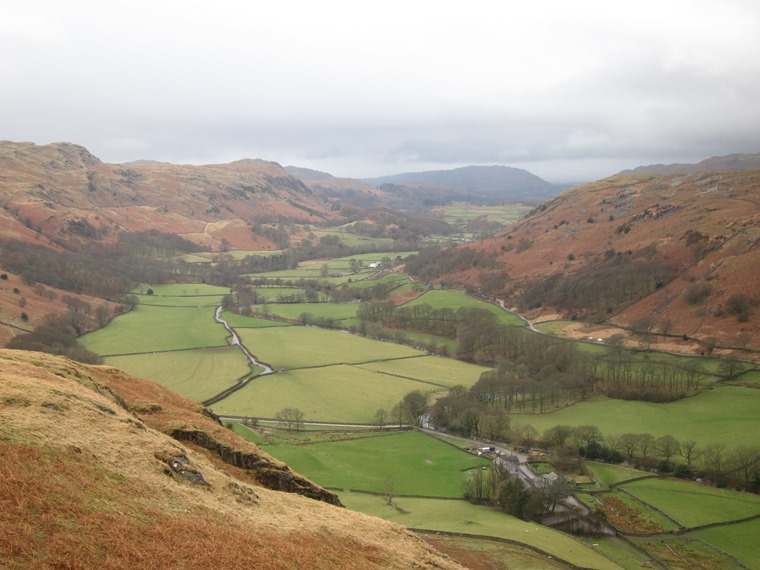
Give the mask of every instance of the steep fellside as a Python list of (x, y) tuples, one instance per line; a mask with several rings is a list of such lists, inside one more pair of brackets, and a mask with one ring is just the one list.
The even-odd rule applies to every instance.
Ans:
[[(459, 567), (398, 526), (331, 505), (331, 494), (292, 473), (288, 468), (201, 414), (196, 406), (161, 388), (109, 368), (83, 366), (64, 359), (35, 353), (0, 350), (0, 559), (4, 568), (326, 568), (452, 568)], [(321, 500), (268, 489), (288, 481), (295, 482), (293, 489)], [(167, 435), (180, 433), (196, 435), (179, 441)]]
[(547, 202), (499, 236), (458, 249), (476, 250), (478, 258), (456, 269), (446, 278), (474, 286), (487, 286), (488, 295), (504, 295), (535, 317), (559, 312), (566, 317), (610, 321), (627, 327), (645, 317), (653, 317), (655, 331), (704, 339), (715, 338), (721, 346), (760, 346), (760, 311), (757, 284), (760, 280), (760, 170), (741, 172), (702, 172), (693, 174), (616, 176), (569, 190)]
[(4, 141), (0, 145), (0, 238), (20, 239), (45, 245), (66, 244), (83, 239), (112, 239), (116, 233), (152, 230), (174, 233), (212, 250), (218, 250), (223, 240), (235, 249), (276, 248), (266, 237), (253, 235), (250, 223), (286, 220), (309, 222), (321, 221), (332, 216), (329, 207), (306, 186), (275, 163), (258, 160), (243, 160), (227, 164), (194, 166), (163, 163), (137, 163), (121, 165), (103, 163), (82, 147), (68, 143), (58, 143), (42, 146)]

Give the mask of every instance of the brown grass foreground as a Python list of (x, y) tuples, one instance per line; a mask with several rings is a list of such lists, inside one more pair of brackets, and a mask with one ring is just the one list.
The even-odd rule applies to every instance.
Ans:
[[(0, 567), (9, 569), (160, 568), (456, 568), (460, 567), (399, 526), (297, 495), (272, 491), (232, 476), (244, 472), (215, 466), (201, 450), (183, 445), (145, 424), (108, 392), (104, 379), (112, 373), (125, 385), (132, 379), (105, 367), (87, 367), (48, 355), (1, 350), (0, 355)], [(169, 468), (164, 457), (186, 458), (186, 471), (202, 476), (202, 483)], [(173, 424), (207, 421), (201, 417), (180, 418), (176, 408), (163, 419)], [(165, 392), (162, 406), (178, 397)], [(133, 391), (144, 382), (134, 379)], [(153, 391), (153, 402), (162, 394)]]

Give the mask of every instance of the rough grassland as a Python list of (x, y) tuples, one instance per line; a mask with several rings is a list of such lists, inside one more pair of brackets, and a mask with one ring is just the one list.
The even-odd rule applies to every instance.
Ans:
[(250, 329), (238, 331), (242, 341), (248, 349), (260, 359), (276, 368), (288, 369), (346, 363), (359, 363), (385, 359), (420, 356), (425, 353), (404, 346), (355, 336), (339, 331), (326, 330), (310, 327), (293, 326), (272, 328), (264, 330)]
[(104, 363), (118, 368), (132, 375), (153, 380), (166, 387), (184, 396), (198, 401), (202, 401), (215, 395), (234, 384), (241, 377), (251, 372), (247, 360), (241, 351), (236, 347), (228, 347), (147, 354), (106, 358)]
[(388, 506), (381, 497), (359, 493), (345, 493), (340, 493), (341, 501), (349, 508), (386, 519), (408, 527), (450, 532), (455, 532), (504, 538), (521, 542), (543, 550), (583, 568), (593, 568), (599, 570), (616, 569), (620, 567), (568, 535), (504, 514), (495, 510), (474, 505), (462, 500), (458, 501), (411, 498), (398, 498), (394, 502), (407, 513), (402, 513)]
[(226, 330), (220, 325), (214, 322), (214, 308), (174, 308), (138, 306), (134, 310), (115, 319), (109, 326), (84, 336), (79, 339), (86, 348), (100, 355), (114, 355), (171, 350), (220, 346), (226, 345)]
[(712, 442), (731, 442), (731, 447), (743, 444), (752, 445), (757, 443), (757, 423), (760, 416), (760, 390), (731, 386), (721, 386), (688, 398), (670, 403), (660, 404), (644, 402), (615, 400), (596, 397), (552, 413), (540, 415), (515, 414), (511, 417), (514, 424), (531, 424), (541, 433), (552, 426), (560, 424), (575, 425), (597, 425), (604, 435), (620, 435), (624, 433), (651, 433), (656, 437), (669, 434), (680, 440), (692, 439), (704, 444)]
[(374, 423), (377, 408), (389, 409), (411, 390), (419, 389), (424, 393), (435, 387), (413, 381), (375, 373), (351, 365), (339, 365), (309, 369), (294, 370), (260, 377), (213, 406), (215, 413), (222, 415), (237, 415), (272, 418), (284, 407), (295, 407), (303, 412), (307, 421), (323, 421), (357, 423)]
[(690, 527), (719, 522), (735, 520), (750, 516), (760, 515), (760, 496), (704, 486), (694, 482), (654, 479), (650, 479), (623, 485), (624, 489), (643, 501), (660, 509), (685, 526)]
[(476, 308), (488, 310), (494, 314), (500, 323), (521, 326), (524, 324), (520, 318), (513, 314), (503, 310), (499, 306), (476, 299), (461, 291), (447, 290), (431, 290), (402, 306), (409, 307), (421, 304), (429, 304), (433, 309), (448, 308), (456, 310), (460, 308)]
[(336, 488), (381, 492), (387, 479), (393, 478), (397, 494), (462, 498), (466, 470), (489, 464), (487, 460), (469, 454), (416, 431), (404, 431), (366, 437), (357, 434), (356, 439), (300, 445), (282, 445), (264, 446), (266, 451), (287, 464), (295, 470), (321, 485)]
[[(175, 425), (194, 426), (245, 453), (255, 453), (276, 465), (267, 455), (201, 414), (198, 406), (153, 383), (132, 378), (111, 367), (83, 365), (49, 355), (18, 351), (0, 351), (0, 567), (11, 569), (46, 568), (132, 570), (224, 568), (231, 570), (254, 568), (264, 570), (304, 568), (323, 569), (454, 568), (458, 565), (440, 556), (400, 527), (305, 497), (258, 487), (245, 471), (215, 461), (212, 456), (167, 436), (162, 430)], [(159, 403), (163, 410), (137, 418), (105, 389), (105, 385), (119, 393), (128, 406), (140, 401)], [(166, 458), (186, 457), (185, 472), (201, 474), (206, 484), (197, 484), (170, 469)]]
[(489, 368), (452, 359), (434, 356), (427, 356), (418, 358), (368, 363), (359, 366), (369, 370), (409, 377), (449, 387), (460, 384), (469, 387), (475, 383), (483, 372), (490, 370)]

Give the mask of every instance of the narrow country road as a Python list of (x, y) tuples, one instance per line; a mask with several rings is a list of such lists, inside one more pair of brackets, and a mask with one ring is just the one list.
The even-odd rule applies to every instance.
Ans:
[(518, 316), (522, 320), (523, 320), (531, 331), (536, 333), (543, 334), (542, 331), (538, 330), (534, 325), (532, 321), (531, 321), (521, 314), (517, 312), (513, 312), (506, 308), (504, 300), (500, 299), (496, 299), (500, 307), (505, 311), (509, 312)]
[[(213, 317), (217, 323), (222, 324), (231, 336), (230, 344), (239, 348), (243, 353), (247, 359), (251, 367), (251, 374), (247, 375), (241, 379), (233, 386), (201, 402), (205, 406), (210, 406), (222, 400), (243, 387), (252, 380), (258, 377), (274, 373), (274, 370), (268, 365), (258, 361), (240, 341), (239, 337), (236, 332), (229, 324), (226, 320), (221, 317), (223, 306), (218, 306)], [(255, 367), (259, 367), (263, 369), (260, 373), (254, 374)]]
[(232, 337), (230, 342), (233, 346), (237, 346), (243, 353), (249, 361), (252, 366), (257, 366), (263, 368), (263, 372), (257, 375), (259, 376), (273, 373), (273, 369), (266, 364), (258, 362), (256, 359), (240, 341), (239, 337), (236, 332), (221, 315), (223, 310), (222, 306), (219, 306), (215, 312), (215, 321), (223, 325)]

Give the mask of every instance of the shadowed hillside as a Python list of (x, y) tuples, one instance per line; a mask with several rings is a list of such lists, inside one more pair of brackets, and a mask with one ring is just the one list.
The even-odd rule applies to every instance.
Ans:
[(457, 568), (453, 563), (398, 526), (329, 504), (338, 502), (335, 496), (289, 470), (286, 466), (224, 428), (195, 404), (151, 383), (133, 378), (111, 368), (80, 365), (65, 359), (35, 353), (0, 350), (0, 559), (4, 568), (406, 568)]

